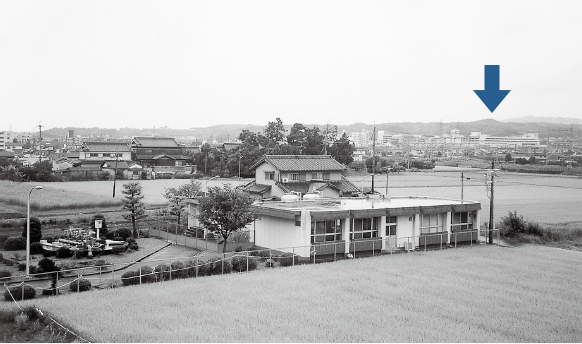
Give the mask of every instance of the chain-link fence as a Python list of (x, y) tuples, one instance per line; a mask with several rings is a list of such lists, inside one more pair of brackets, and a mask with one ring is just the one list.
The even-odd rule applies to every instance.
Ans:
[[(177, 257), (159, 260), (147, 259), (129, 264), (103, 264), (99, 264), (50, 273), (34, 274), (27, 278), (23, 275), (0, 279), (6, 288), (5, 299), (9, 289), (11, 297), (16, 293), (16, 298), (28, 295), (26, 290), (34, 289), (36, 295), (51, 295), (85, 291), (94, 288), (102, 289), (161, 282), (179, 279), (236, 273), (243, 273), (248, 271), (317, 263), (404, 253), (408, 252), (437, 250), (471, 246), (489, 240), (484, 236), (478, 236), (476, 231), (459, 232), (398, 238), (394, 237), (366, 239), (347, 243), (343, 241), (316, 244), (302, 247), (287, 247), (274, 249), (260, 248), (237, 252), (215, 253), (204, 251), (191, 256)], [(500, 244), (500, 230), (495, 230), (493, 234), (496, 244)], [(483, 234), (489, 234), (485, 230)]]

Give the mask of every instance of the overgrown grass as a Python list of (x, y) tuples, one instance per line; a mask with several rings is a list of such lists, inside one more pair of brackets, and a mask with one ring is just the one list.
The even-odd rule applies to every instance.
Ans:
[[(106, 342), (416, 342), (582, 342), (582, 295), (579, 291), (579, 278), (582, 274), (581, 253), (536, 246), (509, 248), (490, 246), (475, 246), (471, 248), (405, 254), (342, 261), (334, 263), (263, 270), (251, 273), (182, 280), (67, 296), (66, 301), (61, 297), (26, 301), (23, 305), (33, 304), (58, 316), (89, 337)], [(99, 313), (99, 321), (95, 321), (94, 315)]]
[[(33, 191), (34, 195), (31, 196), (30, 208), (34, 211), (46, 211), (68, 209), (98, 208), (113, 207), (120, 206), (120, 199), (114, 200), (103, 195), (96, 195), (79, 191), (65, 190), (56, 187), (44, 185), (42, 190)], [(26, 208), (28, 200), (28, 195), (31, 187), (39, 183), (18, 183), (7, 181), (0, 181), (0, 194), (2, 194), (0, 202), (10, 206)]]
[(13, 309), (0, 309), (0, 342), (20, 342), (53, 343), (65, 343), (74, 342), (78, 340), (75, 336), (65, 330), (53, 322), (43, 314), (39, 313), (35, 308), (31, 306), (27, 307), (21, 311), (13, 304)]

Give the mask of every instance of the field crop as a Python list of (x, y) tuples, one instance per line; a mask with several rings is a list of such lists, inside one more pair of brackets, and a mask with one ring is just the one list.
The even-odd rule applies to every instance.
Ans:
[[(494, 215), (496, 223), (500, 222), (501, 216), (507, 216), (508, 212), (516, 211), (528, 221), (547, 223), (573, 224), (582, 227), (582, 217), (578, 211), (579, 203), (582, 198), (582, 179), (563, 176), (551, 176), (511, 173), (500, 172), (495, 179), (495, 202)], [(390, 196), (428, 196), (461, 199), (461, 172), (428, 173), (424, 172), (417, 173), (389, 174), (388, 192)], [(489, 200), (485, 185), (485, 172), (464, 172), (464, 176), (472, 179), (464, 181), (464, 199), (478, 201), (482, 203), (481, 223), (487, 222), (489, 218)], [(371, 177), (350, 177), (348, 179), (358, 187), (371, 187)], [(386, 175), (375, 176), (375, 190), (383, 194), (386, 192)]]
[[(31, 199), (31, 208), (41, 210), (64, 209), (74, 209), (111, 206), (118, 206), (123, 196), (123, 184), (135, 181), (121, 180), (116, 182), (116, 197), (112, 197), (113, 181), (94, 181), (51, 183), (17, 183), (6, 181), (0, 181), (0, 203), (6, 203), (26, 207), (29, 189), (37, 184), (43, 186), (43, 190), (34, 190)], [(145, 204), (162, 204), (168, 202), (163, 196), (164, 188), (175, 187), (183, 184), (187, 184), (190, 180), (178, 179), (163, 179), (161, 180), (149, 180), (139, 181), (143, 188), (144, 200)], [(220, 186), (227, 182), (234, 186), (248, 182), (249, 181), (225, 180), (218, 179), (209, 181), (200, 180), (202, 187)]]
[[(53, 314), (92, 341), (110, 342), (436, 342), (582, 342), (582, 295), (579, 291), (579, 279), (582, 273), (580, 252), (534, 246), (507, 248), (492, 246), (475, 246), (462, 249), (413, 253), (260, 271), (249, 273), (207, 277), (97, 291), (80, 295), (25, 301), (21, 305), (34, 305)], [(0, 307), (15, 307), (4, 302)]]

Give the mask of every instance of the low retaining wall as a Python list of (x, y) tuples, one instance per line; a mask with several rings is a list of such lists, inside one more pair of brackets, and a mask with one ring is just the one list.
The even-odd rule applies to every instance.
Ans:
[[(177, 244), (202, 250), (206, 250), (215, 252), (219, 253), (223, 253), (223, 243), (218, 244), (216, 240), (207, 240), (199, 238), (192, 237), (188, 237), (183, 235), (178, 235), (151, 228), (149, 231), (150, 235), (159, 237), (168, 241), (173, 242)], [(234, 251), (237, 247), (241, 247), (242, 250), (245, 250), (250, 247), (254, 245), (251, 241), (246, 243), (227, 243), (226, 250), (228, 252)]]

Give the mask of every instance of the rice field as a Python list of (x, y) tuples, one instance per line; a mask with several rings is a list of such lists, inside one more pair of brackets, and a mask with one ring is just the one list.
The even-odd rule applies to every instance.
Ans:
[[(30, 188), (36, 185), (44, 186), (42, 190), (34, 190), (31, 197), (31, 208), (39, 210), (74, 209), (118, 206), (123, 197), (122, 190), (125, 183), (136, 182), (129, 180), (116, 181), (116, 190), (115, 199), (113, 195), (113, 181), (98, 181), (35, 183), (29, 182), (15, 183), (7, 181), (0, 181), (0, 207), (3, 203), (17, 206), (26, 207), (27, 199)], [(144, 203), (151, 205), (163, 204), (168, 201), (162, 195), (165, 189), (171, 187), (177, 187), (183, 184), (187, 184), (190, 180), (180, 179), (164, 179), (160, 180), (151, 180), (139, 181), (143, 187)], [(226, 183), (238, 185), (249, 181), (227, 180), (218, 179), (209, 181), (200, 180), (203, 187), (217, 186)]]
[[(582, 179), (564, 176), (552, 176), (499, 172), (495, 179), (494, 212), (495, 223), (500, 222), (501, 216), (506, 216), (510, 210), (524, 216), (524, 220), (549, 224), (550, 223), (573, 224), (582, 228), (582, 215), (579, 210), (582, 197)], [(390, 174), (388, 181), (388, 194), (392, 196), (429, 196), (461, 199), (461, 172), (446, 172), (438, 173), (418, 172), (416, 173)], [(482, 203), (481, 223), (488, 222), (489, 216), (489, 200), (485, 185), (485, 179), (484, 172), (464, 172), (464, 176), (472, 179), (464, 181), (464, 199), (478, 201)], [(386, 191), (386, 175), (375, 176), (375, 189), (384, 195)], [(371, 187), (371, 177), (351, 177), (350, 181), (359, 187)]]
[[(259, 271), (248, 273), (207, 277), (89, 292), (67, 296), (26, 301), (20, 305), (33, 304), (63, 321), (90, 340), (101, 342), (463, 342), (582, 342), (582, 294), (579, 290), (579, 281), (582, 274), (582, 253), (538, 246), (510, 248), (483, 245), (462, 249), (412, 253)], [(14, 307), (9, 303), (1, 303), (0, 307)]]

